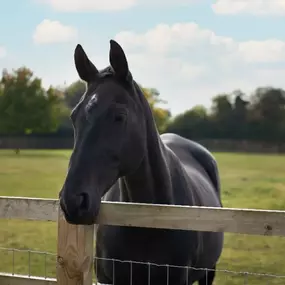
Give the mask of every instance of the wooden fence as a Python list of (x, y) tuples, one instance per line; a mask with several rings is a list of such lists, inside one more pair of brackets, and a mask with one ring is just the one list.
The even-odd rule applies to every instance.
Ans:
[[(254, 235), (281, 236), (285, 236), (285, 211), (219, 208), (161, 205), (141, 204), (110, 202), (103, 202), (96, 224), (116, 225), (123, 226), (191, 230), (238, 233)], [(58, 200), (30, 198), (6, 197), (0, 197), (0, 219), (13, 219), (47, 221), (58, 221), (58, 227), (57, 274), (57, 279), (50, 279), (31, 277), (0, 273), (0, 285), (52, 285), (56, 284), (65, 285), (92, 285), (92, 271), (95, 227), (93, 225), (87, 226), (76, 226), (66, 223), (62, 212), (58, 206)]]

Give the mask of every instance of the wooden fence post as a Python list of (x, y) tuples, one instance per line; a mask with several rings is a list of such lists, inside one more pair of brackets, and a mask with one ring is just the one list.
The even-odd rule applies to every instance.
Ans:
[(58, 212), (58, 234), (57, 277), (57, 284), (62, 285), (92, 285), (93, 260), (94, 246), (94, 225), (86, 226), (76, 226), (67, 223), (59, 205)]

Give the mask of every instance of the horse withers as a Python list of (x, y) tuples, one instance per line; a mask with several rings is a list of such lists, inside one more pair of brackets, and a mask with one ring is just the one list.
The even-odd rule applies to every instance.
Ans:
[[(72, 112), (71, 117), (74, 128), (74, 148), (71, 156), (67, 175), (60, 194), (60, 204), (68, 223), (85, 225), (95, 223), (102, 200), (111, 201), (158, 204), (221, 207), (220, 182), (216, 161), (209, 151), (200, 145), (175, 134), (165, 134), (159, 135), (151, 109), (139, 86), (133, 78), (129, 68), (126, 56), (121, 46), (115, 41), (111, 39), (109, 55), (110, 66), (99, 71), (89, 59), (81, 45), (77, 45), (74, 55), (75, 64), (79, 77), (86, 82), (86, 91)], [(223, 232), (204, 232), (98, 225), (96, 243), (97, 268), (96, 273), (98, 282), (106, 284), (127, 285), (146, 285), (150, 283), (156, 285), (181, 285), (192, 284), (197, 281), (201, 285), (212, 285), (215, 275), (215, 268), (221, 254), (223, 245)], [(135, 261), (132, 265), (120, 261)], [(203, 268), (209, 270), (196, 270), (192, 268)]]

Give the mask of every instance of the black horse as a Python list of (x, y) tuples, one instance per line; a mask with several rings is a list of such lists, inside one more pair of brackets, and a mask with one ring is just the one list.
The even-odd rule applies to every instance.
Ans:
[[(69, 223), (76, 224), (91, 224), (96, 222), (102, 198), (106, 201), (135, 202), (141, 203), (221, 207), (219, 175), (215, 158), (204, 148), (198, 144), (174, 134), (164, 134), (160, 136), (157, 130), (150, 107), (139, 86), (132, 77), (124, 51), (118, 43), (110, 40), (110, 66), (100, 71), (93, 65), (80, 45), (76, 47), (74, 56), (76, 69), (81, 79), (87, 83), (87, 90), (71, 114), (74, 130), (75, 142), (69, 165), (67, 176), (60, 194), (60, 204)], [(97, 272), (98, 282), (106, 284), (127, 285), (145, 285), (149, 283), (156, 285), (179, 285), (192, 284), (197, 281), (202, 285), (212, 285), (215, 275), (215, 268), (223, 247), (223, 233), (201, 232), (98, 225), (96, 242)], [(132, 264), (110, 261), (110, 259), (136, 261)], [(171, 266), (150, 266), (146, 263), (166, 265)], [(206, 268), (210, 270), (195, 270), (191, 268)], [(191, 267), (188, 271), (184, 267)]]

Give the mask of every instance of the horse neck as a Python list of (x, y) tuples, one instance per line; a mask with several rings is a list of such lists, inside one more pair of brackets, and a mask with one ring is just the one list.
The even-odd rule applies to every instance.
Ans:
[(165, 146), (162, 141), (157, 130), (153, 116), (149, 106), (145, 98), (143, 98), (142, 103), (145, 110), (145, 117), (147, 132), (146, 154), (138, 169), (133, 173), (124, 177), (121, 181), (121, 188), (123, 192), (122, 194), (124, 199), (130, 202), (145, 203), (170, 204), (172, 200), (171, 182), (171, 178), (167, 161), (167, 154)]

